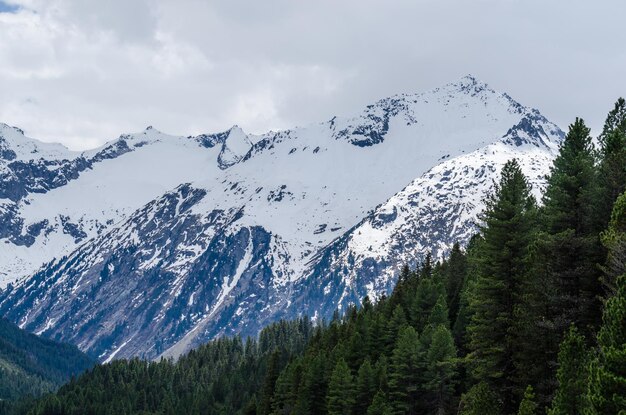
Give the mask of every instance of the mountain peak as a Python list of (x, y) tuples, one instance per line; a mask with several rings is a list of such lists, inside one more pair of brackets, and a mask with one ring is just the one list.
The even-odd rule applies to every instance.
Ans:
[(237, 124), (230, 128), (230, 129), (222, 144), (222, 148), (218, 157), (218, 164), (221, 169), (225, 169), (237, 163), (245, 157), (252, 147), (253, 144), (247, 135)]

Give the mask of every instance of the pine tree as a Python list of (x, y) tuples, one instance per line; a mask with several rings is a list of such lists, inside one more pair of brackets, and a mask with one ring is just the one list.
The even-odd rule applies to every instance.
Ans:
[(540, 265), (549, 279), (553, 283), (556, 297), (550, 299), (553, 316), (547, 316), (554, 326), (554, 330), (557, 336), (554, 343), (555, 353), (561, 338), (571, 323), (577, 324), (585, 334), (592, 334), (599, 324), (601, 304), (598, 299), (602, 292), (597, 264), (603, 261), (604, 253), (599, 241), (599, 231), (595, 207), (595, 185), (594, 150), (589, 131), (583, 120), (577, 118), (570, 128), (555, 160), (544, 196), (543, 227), (546, 232), (544, 248), (547, 262)]
[(462, 396), (459, 411), (458, 410), (459, 415), (501, 415), (501, 405), (495, 393), (490, 388), (486, 382), (480, 382), (472, 387), (469, 391)]
[(325, 380), (325, 365), (326, 357), (320, 354), (305, 362), (306, 370), (304, 376), (303, 387), (299, 394), (298, 401), (296, 402), (297, 412), (302, 413), (314, 414), (319, 413), (324, 413), (326, 409), (325, 395), (327, 387)]
[(503, 167), (501, 180), (493, 195), (487, 202), (486, 210), (483, 215), (484, 224), (482, 230), (484, 240), (481, 249), (482, 254), (478, 272), (478, 276), (471, 301), (472, 319), (469, 327), (471, 355), (474, 375), (478, 380), (488, 382), (499, 395), (502, 401), (504, 413), (512, 413), (517, 407), (519, 388), (513, 381), (516, 377), (514, 361), (517, 341), (515, 311), (520, 302), (520, 288), (527, 272), (526, 261), (534, 224), (533, 215), (535, 208), (535, 203), (530, 193), (530, 189), (517, 161), (511, 160)]
[(430, 392), (432, 403), (438, 414), (442, 414), (446, 413), (453, 399), (456, 373), (456, 350), (451, 331), (446, 325), (440, 324), (434, 329), (430, 346), (426, 355), (426, 380), (425, 389)]
[(590, 366), (589, 386), (587, 395), (589, 406), (586, 413), (592, 415), (606, 415), (626, 413), (626, 274), (617, 279), (617, 292), (615, 296), (609, 299), (606, 303), (603, 315), (603, 323), (597, 337), (598, 347), (598, 355), (592, 362)]
[(266, 373), (261, 395), (261, 398), (257, 408), (257, 413), (260, 415), (268, 415), (271, 411), (271, 399), (274, 394), (276, 381), (279, 375), (280, 368), (279, 365), (279, 351), (274, 351), (271, 355), (267, 366)]
[(467, 273), (467, 259), (465, 255), (462, 251), (459, 244), (455, 243), (450, 254), (445, 272), (447, 303), (449, 306), (450, 321), (455, 322), (459, 311), (461, 292)]
[(600, 222), (600, 226), (604, 227), (610, 218), (611, 212), (611, 207), (619, 195), (626, 191), (626, 102), (623, 98), (619, 98), (615, 104), (613, 109), (609, 112), (599, 139), (600, 147), (600, 162), (598, 168), (598, 194), (596, 197), (596, 207)]
[[(520, 404), (519, 409), (517, 413), (519, 415), (536, 415), (538, 410), (538, 406), (535, 400), (535, 395), (532, 386), (528, 385), (526, 389), (522, 400)], [(577, 413), (576, 411), (571, 414)]]
[(403, 328), (408, 324), (405, 311), (399, 303), (394, 309), (390, 319), (387, 324), (385, 336), (385, 350), (388, 354), (392, 350), (397, 339), (400, 331)]
[(347, 364), (341, 357), (335, 366), (331, 376), (328, 388), (328, 393), (326, 398), (328, 415), (350, 415), (355, 402), (353, 384), (354, 380)]
[(557, 372), (558, 387), (551, 407), (548, 412), (548, 415), (557, 415), (582, 414), (585, 407), (586, 398), (585, 393), (587, 388), (588, 372), (588, 353), (584, 336), (577, 330), (575, 326), (571, 326), (567, 335), (561, 345), (559, 355), (559, 368)]
[(400, 331), (395, 347), (393, 351), (389, 368), (389, 400), (394, 414), (410, 414), (415, 413), (414, 409), (417, 397), (419, 380), (420, 357), (421, 351), (419, 338), (417, 333), (414, 328), (410, 326), (406, 326)]
[(608, 292), (613, 295), (617, 292), (616, 281), (620, 275), (626, 274), (626, 191), (617, 200), (614, 205), (611, 218), (608, 229), (601, 236), (602, 242), (608, 252), (606, 264), (603, 268), (604, 275), (603, 280)]
[(445, 295), (440, 295), (432, 309), (428, 318), (428, 322), (421, 335), (420, 340), (425, 350), (429, 349), (434, 331), (441, 325), (449, 328), (448, 310), (446, 302)]
[(355, 412), (361, 414), (366, 412), (372, 401), (373, 397), (379, 388), (379, 383), (375, 372), (369, 359), (366, 359), (360, 367), (358, 371), (356, 386), (356, 399)]
[(367, 415), (391, 415), (393, 414), (392, 410), (387, 401), (385, 394), (379, 390), (374, 396), (372, 403), (367, 410)]

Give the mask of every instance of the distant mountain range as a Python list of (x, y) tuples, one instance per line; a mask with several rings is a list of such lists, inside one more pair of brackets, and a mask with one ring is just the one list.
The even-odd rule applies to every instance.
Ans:
[(29, 331), (74, 344), (105, 362), (112, 358), (174, 356), (220, 334), (255, 335), (262, 326), (278, 318), (307, 314), (319, 319), (366, 295), (375, 298), (391, 289), (401, 264), (421, 261), (428, 252), (444, 257), (455, 241), (466, 243), (476, 230), (477, 214), (483, 209), (485, 197), (506, 160), (517, 157), (538, 196), (564, 133), (534, 109), (522, 105), (469, 75), (455, 82), (424, 93), (396, 95), (376, 102), (352, 116), (288, 130), (250, 136), (236, 126), (224, 132), (190, 137), (170, 136), (150, 127), (137, 134), (124, 135), (96, 150), (79, 153), (24, 137), (21, 129), (0, 125), (0, 272), (5, 288), (0, 295), (0, 313)]

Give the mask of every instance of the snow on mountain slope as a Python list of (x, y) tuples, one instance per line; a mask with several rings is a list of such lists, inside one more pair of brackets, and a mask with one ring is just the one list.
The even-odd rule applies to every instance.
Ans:
[[(68, 254), (81, 243), (95, 237), (145, 204), (182, 183), (219, 175), (220, 171), (214, 160), (221, 154), (220, 149), (207, 147), (194, 138), (169, 136), (150, 127), (141, 133), (124, 136), (98, 149), (82, 153), (64, 152), (62, 146), (55, 146), (45, 154), (47, 164), (67, 164), (66, 158), (73, 157), (74, 164), (81, 165), (61, 187), (43, 186), (42, 191), (25, 192), (17, 201), (3, 200), (5, 209), (13, 208), (16, 212), (13, 219), (17, 224), (4, 240), (4, 248), (0, 253), (0, 280), (3, 284), (32, 274), (44, 263)], [(20, 131), (9, 130), (15, 143), (11, 148), (36, 147), (34, 140), (26, 139)], [(28, 158), (31, 154), (42, 155), (41, 149), (30, 152), (22, 151), (22, 158), (33, 164)], [(230, 130), (221, 137), (226, 142), (230, 135)], [(26, 234), (32, 237), (28, 240), (22, 240)], [(5, 162), (5, 167), (14, 164)]]
[(293, 313), (328, 316), (337, 308), (359, 301), (366, 295), (373, 299), (390, 290), (402, 265), (407, 263), (413, 266), (431, 252), (436, 259), (445, 256), (455, 242), (466, 244), (477, 231), (478, 217), (484, 208), (484, 202), (498, 180), (501, 169), (508, 160), (517, 159), (530, 183), (535, 197), (539, 200), (552, 162), (558, 151), (558, 145), (563, 138), (563, 132), (536, 113), (524, 118), (499, 140), (471, 153), (447, 160), (435, 166), (380, 206), (360, 223), (336, 241), (319, 252), (310, 268), (294, 290), (298, 294), (286, 314)]
[[(278, 317), (318, 311), (324, 313), (368, 293), (374, 295), (389, 289), (400, 260), (414, 260), (431, 249), (444, 254), (456, 237), (464, 241), (471, 232), (471, 222), (482, 205), (481, 195), (509, 156), (518, 156), (538, 184), (563, 133), (539, 114), (469, 76), (426, 93), (401, 95), (378, 101), (354, 117), (333, 119), (321, 124), (252, 136), (235, 127), (222, 133), (188, 137), (167, 136), (151, 129), (121, 138), (100, 149), (74, 156), (81, 164), (66, 182), (39, 193), (26, 188), (11, 206), (17, 222), (5, 238), (0, 264), (5, 270), (13, 267), (12, 258), (21, 258), (25, 276), (42, 263), (54, 260), (30, 278), (23, 278), (0, 295), (0, 311), (26, 329), (71, 342), (105, 360), (113, 357), (175, 355), (222, 333), (255, 334), (261, 325)], [(15, 235), (31, 235), (23, 244)]]

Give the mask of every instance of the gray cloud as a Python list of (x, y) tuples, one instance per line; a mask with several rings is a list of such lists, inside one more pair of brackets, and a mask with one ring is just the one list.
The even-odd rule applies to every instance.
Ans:
[(626, 13), (626, 5), (621, 0), (596, 2), (578, 1), (501, 0), (451, 1), (447, 0), (395, 1), (358, 0), (299, 2), (285, 0), (210, 2), (195, 0), (181, 1), (115, 0), (16, 0), (4, 3), (19, 6), (10, 13), (0, 13), (0, 120), (24, 128), (29, 135), (50, 141), (61, 141), (74, 148), (89, 148), (125, 132), (140, 130), (150, 124), (168, 133), (187, 134), (223, 130), (236, 123), (248, 131), (257, 132), (324, 120), (338, 114), (349, 114), (376, 99), (397, 93), (423, 91), (471, 73), (526, 104), (537, 108), (563, 127), (580, 115), (597, 131), (616, 97), (626, 94), (626, 55), (622, 52), (626, 39), (622, 18)]

